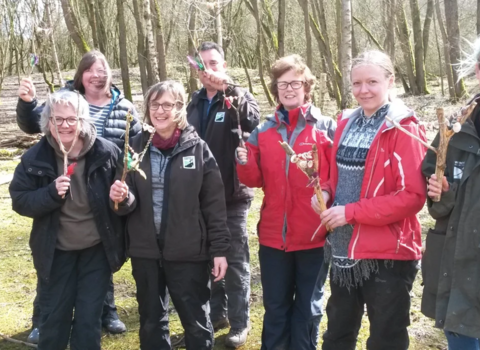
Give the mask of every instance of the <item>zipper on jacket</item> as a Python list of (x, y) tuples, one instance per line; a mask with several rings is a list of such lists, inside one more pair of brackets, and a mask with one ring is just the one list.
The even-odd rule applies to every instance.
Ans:
[(400, 242), (400, 239), (397, 239), (396, 254), (398, 254)]
[[(367, 196), (371, 182), (373, 176), (373, 172), (376, 160), (378, 153), (379, 146), (380, 144), (380, 140), (378, 140), (377, 147), (375, 153), (374, 162), (373, 160), (372, 168), (367, 186), (367, 187), (364, 198), (367, 198)], [(357, 243), (360, 235), (361, 224), (359, 224), (359, 226), (357, 234), (353, 244), (352, 249), (351, 259), (354, 259), (355, 249)]]

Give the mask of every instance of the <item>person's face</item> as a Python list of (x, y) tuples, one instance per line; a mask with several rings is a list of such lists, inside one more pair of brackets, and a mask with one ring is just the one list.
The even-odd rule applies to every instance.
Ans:
[(291, 110), (299, 107), (305, 103), (305, 98), (306, 94), (305, 89), (305, 79), (304, 74), (298, 74), (293, 70), (289, 70), (279, 77), (277, 81), (277, 86), (279, 101), (283, 106), (287, 110)]
[[(49, 127), (50, 132), (55, 140), (59, 143), (59, 137), (62, 144), (67, 148), (72, 144), (74, 140), (77, 135), (77, 128), (81, 126), (79, 126), (78, 119), (74, 109), (70, 104), (55, 104), (53, 107), (53, 117), (50, 118)], [(57, 124), (58, 134), (57, 133), (54, 122)]]
[(105, 68), (102, 63), (102, 61), (97, 59), (87, 70), (85, 70), (82, 76), (82, 84), (85, 90), (85, 93), (89, 94), (102, 93), (105, 91), (105, 87), (107, 79), (107, 72)]
[(150, 114), (150, 118), (153, 125), (158, 133), (161, 134), (169, 131), (173, 131), (177, 127), (177, 123), (173, 120), (175, 117), (175, 113), (177, 110), (177, 103), (174, 97), (170, 92), (166, 91), (160, 96), (152, 96), (149, 102), (148, 106)]
[(480, 63), (476, 63), (475, 68), (475, 74), (477, 79), (480, 85), (480, 69), (479, 67)]
[(375, 65), (362, 65), (353, 68), (351, 73), (352, 87), (352, 93), (359, 104), (363, 109), (366, 116), (370, 116), (378, 110), (383, 105), (388, 101), (388, 93), (393, 84), (394, 76), (387, 77), (384, 69)]
[[(204, 51), (200, 51), (199, 53), (205, 65), (205, 68), (217, 72), (225, 73), (227, 65), (219, 52), (215, 49)], [(208, 90), (212, 86), (209, 84), (209, 80), (205, 78), (199, 71), (199, 78), (201, 82)]]

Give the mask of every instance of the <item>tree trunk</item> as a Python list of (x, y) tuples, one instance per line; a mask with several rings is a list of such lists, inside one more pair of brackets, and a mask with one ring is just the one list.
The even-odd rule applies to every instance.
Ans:
[(277, 58), (282, 57), (284, 56), (285, 52), (285, 24), (286, 14), (285, 1), (287, 0), (278, 0), (278, 5), (279, 9), (278, 16), (278, 28), (277, 32), (278, 38), (278, 43)]
[[(91, 29), (94, 49), (95, 48), (99, 48), (98, 38), (98, 34), (97, 21), (95, 13), (96, 12), (95, 5), (95, 0), (89, 0), (85, 2), (85, 3), (87, 11), (87, 18)], [(44, 0), (47, 1), (49, 0)]]
[(253, 7), (257, 33), (256, 49), (258, 66), (259, 71), (259, 75), (262, 86), (269, 102), (270, 106), (274, 106), (275, 103), (266, 84), (264, 77), (263, 65), (262, 42), (263, 30), (262, 32), (261, 13), (261, 7), (257, 2), (261, 0), (252, 0)]
[(341, 38), (342, 38), (341, 45), (341, 69), (344, 74), (342, 74), (343, 83), (342, 85), (343, 89), (342, 94), (342, 103), (341, 108), (344, 109), (351, 107), (352, 99), (350, 91), (351, 89), (350, 74), (352, 62), (352, 17), (351, 0), (341, 0), (342, 10), (342, 18), (341, 25), (342, 29)]
[(137, 54), (140, 73), (141, 79), (142, 91), (145, 96), (149, 86), (147, 72), (147, 62), (146, 57), (147, 57), (145, 45), (145, 33), (141, 16), (141, 9), (139, 5), (139, 0), (133, 0), (134, 14), (137, 30)]
[(434, 30), (436, 44), (438, 55), (439, 67), (439, 71), (441, 82), (441, 88), (442, 96), (444, 96), (445, 95), (444, 86), (443, 69), (443, 66), (441, 56), (440, 44), (439, 43), (436, 25), (435, 15), (433, 18)]
[(45, 0), (45, 11), (47, 23), (48, 28), (51, 28), (52, 30), (49, 35), (52, 53), (52, 58), (57, 76), (59, 86), (62, 87), (64, 86), (64, 82), (62, 76), (61, 70), (58, 58), (56, 47), (53, 31), (54, 26), (53, 26), (52, 22), (51, 9), (51, 5), (50, 0)]
[(299, 3), (302, 9), (303, 13), (304, 24), (305, 34), (306, 42), (305, 40), (306, 48), (306, 60), (307, 66), (311, 69), (313, 69), (313, 59), (312, 52), (311, 39), (311, 35), (309, 23), (309, 19), (308, 0), (299, 0)]
[(407, 75), (410, 86), (411, 92), (415, 95), (419, 95), (419, 90), (417, 86), (414, 69), (415, 65), (414, 60), (411, 44), (409, 38), (409, 30), (405, 12), (403, 4), (403, 0), (397, 0), (397, 9), (396, 13), (397, 19), (397, 27), (399, 40), (402, 47), (402, 51), (404, 56), (404, 60), (406, 64)]
[(476, 19), (476, 26), (477, 36), (480, 35), (480, 0), (477, 0), (477, 4)]
[(107, 47), (108, 38), (107, 31), (105, 25), (107, 17), (105, 11), (105, 6), (106, 0), (98, 0), (97, 3), (95, 14), (97, 21), (98, 35), (99, 49), (104, 55), (108, 57), (108, 45)]
[(421, 24), (420, 12), (418, 4), (418, 0), (410, 0), (410, 5), (412, 16), (412, 20), (413, 28), (415, 60), (416, 83), (418, 90), (418, 94), (429, 94), (427, 87), (426, 80), (424, 56), (423, 38)]
[(214, 5), (215, 17), (216, 36), (216, 40), (217, 44), (223, 47), (223, 39), (222, 20), (221, 15), (222, 7), (221, 0), (213, 0), (215, 1)]
[(433, 0), (427, 0), (427, 8), (426, 13), (423, 30), (423, 39), (424, 55), (424, 59), (425, 63), (427, 59), (427, 54), (429, 43), (429, 37), (431, 24), (433, 16), (434, 7), (434, 3)]
[(122, 80), (123, 90), (125, 96), (128, 100), (133, 101), (130, 81), (129, 72), (128, 60), (126, 27), (125, 25), (124, 0), (116, 0), (117, 4), (117, 15), (119, 34), (118, 38), (119, 38), (120, 63)]
[(153, 0), (154, 7), (154, 11), (156, 18), (156, 24), (155, 28), (157, 55), (158, 53), (158, 61), (159, 75), (160, 81), (167, 80), (167, 72), (166, 55), (164, 42), (163, 27), (160, 7), (159, 0)]
[[(196, 43), (194, 37), (196, 26), (196, 6), (192, 4), (188, 11), (189, 16), (188, 23), (188, 51), (190, 56), (194, 57), (196, 52)], [(190, 65), (189, 90), (190, 97), (198, 88), (196, 77), (197, 73), (195, 69)]]
[(449, 90), (450, 99), (455, 100), (455, 92), (453, 76), (452, 71), (452, 67), (450, 63), (449, 45), (448, 40), (447, 33), (445, 28), (442, 14), (440, 6), (439, 0), (435, 0), (435, 9), (437, 21), (441, 34), (443, 45), (444, 52), (445, 68)]
[(149, 86), (153, 85), (159, 81), (158, 66), (157, 58), (154, 39), (152, 24), (151, 15), (151, 9), (150, 0), (143, 0), (143, 8), (145, 25), (146, 47), (148, 63), (150, 67), (150, 73), (148, 79)]
[(352, 36), (352, 58), (357, 57), (358, 53), (359, 55), (358, 47), (356, 39), (354, 27), (352, 22), (351, 34)]
[(86, 53), (91, 50), (86, 40), (81, 33), (79, 24), (77, 19), (70, 4), (70, 0), (60, 0), (63, 12), (66, 25), (69, 33), (73, 41), (81, 53), (82, 54)]
[(387, 0), (389, 6), (387, 6), (388, 16), (387, 31), (386, 44), (385, 48), (387, 53), (390, 57), (392, 61), (392, 64), (395, 64), (395, 37), (396, 15), (395, 17), (396, 9), (396, 0)]
[[(449, 1), (444, 1), (447, 33), (448, 35), (450, 59), (452, 65), (458, 64), (461, 58), (460, 39), (460, 32), (458, 18), (458, 5), (457, 0), (447, 0)], [(457, 99), (467, 94), (463, 80), (464, 79), (459, 79), (458, 75), (455, 69), (452, 69), (452, 73), (455, 86), (455, 95)]]

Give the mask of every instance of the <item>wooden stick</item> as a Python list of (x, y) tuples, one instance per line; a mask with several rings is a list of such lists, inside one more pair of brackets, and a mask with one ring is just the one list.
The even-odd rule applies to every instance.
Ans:
[(5, 340), (9, 342), (10, 342), (23, 345), (34, 348), (37, 348), (37, 345), (14, 339), (7, 336), (1, 333), (0, 332), (0, 337), (1, 337)]
[(322, 212), (327, 209), (327, 207), (323, 197), (320, 181), (319, 166), (318, 152), (317, 145), (313, 144), (312, 148), (313, 162), (314, 171), (317, 175), (318, 180), (314, 188), (315, 188), (315, 193)]
[(426, 142), (421, 139), (404, 128), (397, 122), (387, 116), (385, 116), (385, 119), (392, 123), (394, 127), (398, 129), (419, 142), (427, 148), (431, 150), (436, 153), (437, 153), (437, 149), (433, 147)]
[[(123, 171), (121, 179), (121, 182), (124, 183), (127, 175), (128, 170), (128, 166), (129, 144), (129, 136), (130, 124), (134, 117), (130, 114), (130, 110), (128, 110), (126, 118), (125, 140), (124, 147), (124, 164)], [(115, 201), (114, 206), (114, 210), (118, 212), (118, 207), (119, 203), (118, 201)]]
[[(443, 178), (446, 165), (446, 157), (449, 140), (453, 136), (453, 132), (449, 131), (447, 127), (443, 108), (437, 108), (436, 112), (439, 125), (439, 143), (436, 162), (436, 167), (435, 174), (438, 182), (442, 183)], [(432, 201), (439, 202), (441, 198), (441, 193), (433, 198), (432, 197)]]

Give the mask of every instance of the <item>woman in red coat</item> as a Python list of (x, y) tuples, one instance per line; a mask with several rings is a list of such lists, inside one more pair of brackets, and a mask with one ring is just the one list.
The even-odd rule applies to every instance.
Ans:
[(311, 151), (314, 143), (318, 147), (321, 166), (319, 170), (320, 178), (327, 180), (329, 173), (329, 155), (335, 124), (332, 119), (321, 115), (320, 110), (311, 104), (311, 93), (316, 80), (299, 55), (291, 55), (277, 60), (271, 70), (272, 77), (271, 90), (279, 104), (275, 113), (253, 131), (246, 144), (246, 148), (237, 148), (238, 163), (237, 170), (241, 182), (250, 187), (262, 187), (264, 195), (258, 231), (260, 246), (259, 255), (265, 312), (262, 336), (262, 350), (288, 349), (303, 350), (316, 350), (319, 324), (322, 313), (323, 286), (328, 269), (324, 261), (323, 250), (326, 235), (318, 235), (312, 240), (312, 235), (320, 224), (320, 218), (310, 206), (310, 198), (313, 190), (307, 186), (308, 178), (290, 160), (278, 142), (287, 142), (297, 154)]

